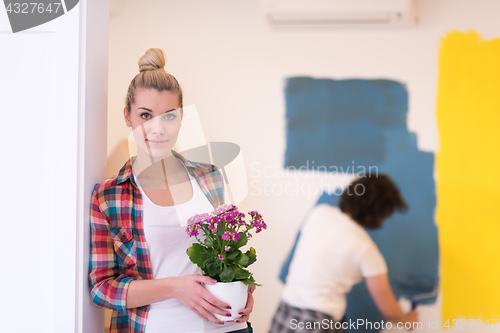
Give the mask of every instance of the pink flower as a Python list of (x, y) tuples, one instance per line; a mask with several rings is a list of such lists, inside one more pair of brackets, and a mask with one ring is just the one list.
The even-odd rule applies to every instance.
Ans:
[(222, 260), (224, 260), (224, 256), (220, 255), (219, 254), (219, 259)]
[(186, 231), (189, 236), (190, 237), (198, 235), (198, 233), (199, 233), (197, 228), (195, 228), (197, 227), (193, 225), (186, 227)]
[(231, 239), (231, 236), (225, 233), (220, 237), (224, 240), (226, 240), (226, 241)]
[(225, 250), (227, 253), (230, 249), (230, 246), (225, 246)]

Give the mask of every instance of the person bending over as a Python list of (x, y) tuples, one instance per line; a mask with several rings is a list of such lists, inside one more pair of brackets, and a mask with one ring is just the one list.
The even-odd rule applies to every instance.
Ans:
[(405, 314), (400, 307), (389, 283), (387, 267), (384, 259), (375, 243), (364, 228), (376, 229), (381, 227), (385, 219), (392, 215), (394, 211), (405, 211), (407, 206), (397, 187), (387, 175), (370, 175), (357, 179), (348, 185), (341, 196), (338, 208), (327, 204), (319, 204), (311, 211), (302, 228), (290, 266), (280, 303), (271, 324), (270, 333), (301, 332), (344, 332), (343, 328), (335, 329), (335, 325), (318, 325), (314, 329), (314, 323), (339, 322), (344, 316), (346, 308), (346, 295), (355, 284), (359, 283), (364, 279), (369, 292), (377, 307), (386, 320), (393, 322), (414, 322), (418, 320), (418, 314), (415, 310)]

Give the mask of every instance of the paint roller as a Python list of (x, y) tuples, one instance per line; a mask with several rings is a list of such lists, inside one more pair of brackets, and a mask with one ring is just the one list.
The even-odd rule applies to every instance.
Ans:
[[(411, 300), (412, 306), (412, 310), (414, 310), (418, 304), (430, 304), (435, 302), (438, 294), (438, 286), (437, 282), (435, 278), (411, 276), (406, 276), (405, 278), (401, 278), (395, 281), (395, 285), (404, 294), (408, 296), (413, 295), (409, 297)], [(433, 290), (430, 293), (429, 290)]]
[(426, 303), (431, 302), (431, 298), (434, 303), (438, 293), (438, 287), (436, 286), (434, 290), (432, 292), (415, 295), (411, 300), (412, 304), (412, 310), (414, 310), (418, 304), (419, 303), (424, 302)]

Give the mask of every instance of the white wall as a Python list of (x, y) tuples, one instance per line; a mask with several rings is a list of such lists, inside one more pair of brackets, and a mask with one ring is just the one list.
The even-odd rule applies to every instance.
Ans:
[(76, 274), (76, 310), (75, 333), (90, 333), (101, 332), (104, 325), (104, 310), (97, 309), (91, 301), (88, 280), (90, 237), (89, 216), (90, 196), (95, 184), (105, 179), (106, 165), (107, 115), (108, 87), (108, 40), (109, 2), (105, 0), (89, 0), (80, 2), (81, 12), (80, 18), (79, 91), (78, 145), (77, 200), (78, 205), (76, 213), (78, 226), (76, 238), (77, 251)]
[[(62, 332), (61, 327), (70, 328), (75, 318), (75, 266), (76, 249), (74, 245), (76, 230), (75, 216), (76, 206), (76, 137), (78, 94), (78, 47), (79, 14), (78, 8), (56, 20), (22, 33), (0, 35), (2, 48), (0, 56), (3, 72), (1, 77), (3, 129), (0, 133), (3, 150), (2, 169), (4, 191), (2, 191), (2, 220), (4, 269), (1, 278), (1, 314), (10, 320), (2, 320), (9, 332), (21, 331)], [(2, 23), (2, 31), (8, 27)], [(65, 178), (74, 180), (69, 183)]]
[[(108, 147), (110, 151), (130, 133), (124, 123), (122, 113), (125, 94), (130, 81), (137, 72), (137, 61), (147, 48), (157, 46), (167, 52), (167, 68), (179, 79), (184, 90), (186, 105), (196, 104), (208, 141), (228, 141), (240, 144), (247, 167), (250, 195), (240, 206), (243, 210), (258, 209), (267, 220), (270, 229), (251, 240), (260, 257), (253, 267), (257, 281), (265, 284), (256, 293), (256, 305), (251, 319), (258, 332), (265, 332), (268, 328), (282, 288), (277, 279), (279, 267), (292, 242), (298, 226), (306, 211), (317, 199), (316, 194), (264, 195), (264, 181), (274, 185), (275, 192), (288, 183), (303, 185), (321, 183), (321, 177), (297, 178), (280, 174), (269, 177), (261, 174), (265, 167), (275, 171), (283, 164), (285, 145), (284, 98), (283, 94), (284, 78), (299, 75), (308, 75), (320, 78), (388, 78), (406, 83), (410, 94), (409, 128), (418, 134), (418, 145), (421, 150), (437, 152), (438, 140), (435, 113), (438, 67), (438, 54), (440, 39), (446, 32), (456, 29), (461, 31), (476, 30), (487, 39), (500, 36), (498, 21), (500, 2), (496, 0), (418, 0), (420, 22), (417, 28), (399, 29), (316, 29), (285, 31), (275, 31), (268, 26), (260, 10), (260, 1), (211, 0), (153, 1), (110, 0), (109, 125)], [(422, 322), (439, 317), (439, 305), (422, 311)], [(349, 181), (347, 176), (336, 180), (342, 183)]]
[[(1, 170), (3, 189), (0, 194), (2, 235), (2, 273), (0, 277), (0, 313), (3, 332), (39, 332), (43, 333), (98, 332), (95, 325), (102, 327), (102, 312), (89, 308), (88, 281), (88, 210), (91, 191), (94, 183), (103, 178), (105, 170), (105, 146), (101, 143), (106, 141), (107, 65), (107, 41), (108, 1), (82, 0), (77, 7), (57, 19), (24, 32), (12, 34), (4, 7), (0, 7), (0, 56), (1, 72), (0, 79), (1, 113), (3, 120), (0, 140), (2, 149)], [(86, 37), (100, 39), (98, 51), (92, 47), (93, 40), (87, 41)], [(103, 123), (101, 128), (93, 126), (93, 136), (85, 133), (94, 123)], [(87, 19), (91, 20), (98, 32), (87, 26)], [(83, 321), (89, 322), (87, 328), (83, 331)], [(85, 106), (94, 108), (87, 114)], [(85, 77), (86, 68), (93, 72)], [(85, 163), (86, 157), (94, 163)], [(85, 154), (85, 148), (93, 152)], [(87, 211), (87, 220), (83, 217)]]

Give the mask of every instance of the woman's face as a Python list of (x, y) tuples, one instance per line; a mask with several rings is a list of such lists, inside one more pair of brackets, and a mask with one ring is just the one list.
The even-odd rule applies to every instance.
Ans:
[(131, 109), (129, 115), (124, 108), (124, 115), (127, 126), (132, 127), (133, 132), (138, 148), (152, 157), (159, 159), (171, 155), (171, 150), (176, 142), (181, 125), (181, 116), (178, 96), (176, 93), (165, 91), (160, 92), (154, 89), (137, 89), (135, 96), (135, 102), (131, 105)]

